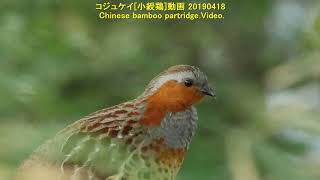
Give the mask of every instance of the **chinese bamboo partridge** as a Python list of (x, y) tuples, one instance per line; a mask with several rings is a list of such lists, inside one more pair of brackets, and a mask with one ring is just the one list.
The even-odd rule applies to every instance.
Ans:
[(95, 112), (75, 122), (64, 129), (37, 149), (32, 155), (20, 168), (17, 176), (17, 180), (115, 180), (172, 180), (176, 177), (196, 128), (197, 122), (197, 112), (193, 105), (199, 102), (205, 95), (214, 96), (213, 90), (209, 88), (206, 75), (197, 68), (189, 65), (179, 65), (172, 67), (161, 73), (150, 82), (143, 93), (135, 99), (124, 103)]

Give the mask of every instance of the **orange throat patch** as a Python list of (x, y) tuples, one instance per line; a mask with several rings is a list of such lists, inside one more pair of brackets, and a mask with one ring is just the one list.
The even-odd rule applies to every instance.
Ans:
[(150, 126), (155, 126), (160, 125), (161, 121), (165, 116), (167, 112), (179, 112), (185, 110), (194, 104), (198, 103), (202, 99), (204, 95), (200, 92), (198, 90), (195, 86), (187, 87), (183, 84), (179, 83), (174, 80), (170, 80), (162, 85), (157, 91), (150, 96), (147, 100), (146, 111), (145, 109), (144, 117), (139, 123), (143, 125)]

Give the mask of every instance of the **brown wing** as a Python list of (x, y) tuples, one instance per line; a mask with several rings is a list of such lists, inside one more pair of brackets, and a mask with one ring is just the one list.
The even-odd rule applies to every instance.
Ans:
[[(144, 129), (137, 123), (141, 116), (141, 110), (134, 100), (109, 108), (98, 111), (76, 122), (62, 130), (52, 139), (48, 141), (37, 149), (33, 154), (30, 159), (23, 164), (17, 179), (33, 180), (42, 179), (48, 179), (59, 176), (60, 179), (68, 179), (73, 178), (78, 180), (97, 179), (105, 179), (109, 177), (112, 179), (118, 172), (122, 164), (129, 155), (131, 151), (135, 149), (135, 143), (139, 143), (139, 135), (143, 133)], [(45, 177), (46, 175), (51, 177)]]

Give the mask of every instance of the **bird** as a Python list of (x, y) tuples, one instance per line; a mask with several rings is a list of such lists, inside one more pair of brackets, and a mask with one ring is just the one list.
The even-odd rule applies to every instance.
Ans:
[(206, 96), (215, 96), (215, 92), (209, 85), (207, 76), (197, 67), (189, 65), (175, 65), (162, 72), (150, 81), (141, 95), (132, 100), (94, 112), (69, 125), (38, 147), (31, 155), (18, 169), (16, 180), (112, 180), (174, 180), (179, 172), (197, 126), (198, 117), (195, 106)]

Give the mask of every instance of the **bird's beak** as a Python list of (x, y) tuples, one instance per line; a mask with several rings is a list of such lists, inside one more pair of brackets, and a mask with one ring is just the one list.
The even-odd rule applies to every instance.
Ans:
[(206, 87), (202, 87), (200, 90), (200, 92), (204, 94), (204, 95), (211, 96), (215, 98), (216, 96), (216, 95), (213, 89), (208, 86), (204, 86)]

